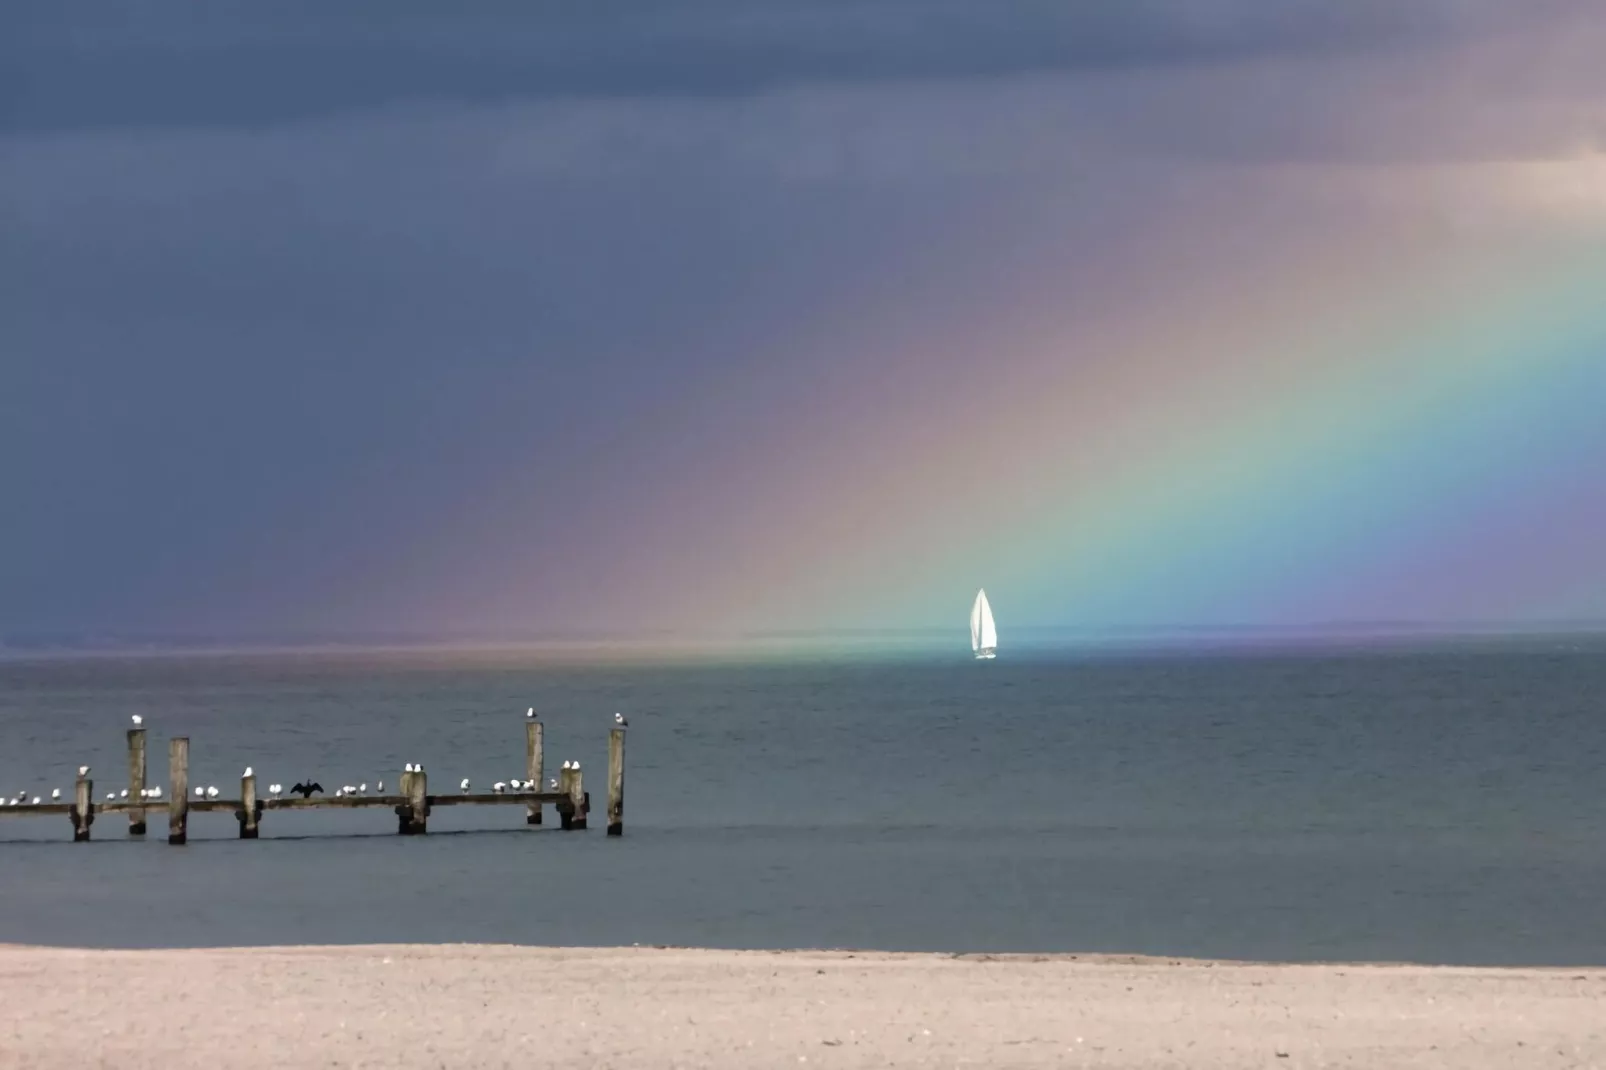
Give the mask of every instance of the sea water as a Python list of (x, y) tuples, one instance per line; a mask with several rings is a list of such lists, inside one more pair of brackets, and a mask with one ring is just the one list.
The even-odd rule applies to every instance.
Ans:
[[(962, 651), (949, 658), (569, 664), (469, 654), (96, 657), (0, 661), (0, 794), (70, 792), (76, 766), (91, 764), (98, 794), (125, 786), (128, 718), (140, 713), (150, 733), (150, 780), (165, 781), (167, 737), (191, 737), (191, 781), (236, 796), (242, 767), (254, 765), (259, 782), (393, 785), (404, 762), (422, 762), (437, 793), (522, 777), (525, 708), (541, 712), (549, 774), (565, 759), (581, 760), (595, 805), (588, 832), (526, 828), (521, 807), (437, 808), (425, 837), (398, 837), (389, 811), (268, 812), (258, 841), (240, 841), (230, 814), (192, 814), (188, 847), (167, 847), (163, 814), (153, 814), (146, 840), (130, 840), (123, 815), (100, 815), (90, 844), (72, 844), (67, 817), (0, 818), (0, 941), (116, 947), (401, 942), (1119, 952), (1287, 960), (1411, 960), (1447, 963), (1606, 964), (1606, 643), (1577, 639), (1335, 651), (1134, 654), (1036, 653), (976, 664)], [(604, 838), (606, 739), (616, 710), (629, 714), (626, 836)]]

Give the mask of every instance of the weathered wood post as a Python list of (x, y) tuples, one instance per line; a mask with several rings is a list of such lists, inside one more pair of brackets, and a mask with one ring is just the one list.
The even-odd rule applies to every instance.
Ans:
[(90, 827), (94, 818), (93, 803), (93, 782), (83, 773), (76, 778), (74, 803), (70, 811), (74, 829), (74, 842), (84, 842), (90, 840)]
[(428, 805), (427, 800), (427, 773), (419, 766), (410, 776), (407, 782), (407, 791), (409, 802), (409, 816), (407, 834), (415, 835), (424, 834), (427, 830)]
[(187, 737), (175, 737), (170, 740), (169, 751), (169, 784), (170, 794), (168, 800), (169, 834), (168, 839), (169, 845), (184, 845), (187, 841), (187, 818), (189, 805), (188, 768), (189, 741)]
[(556, 806), (560, 820), (560, 830), (570, 830), (574, 827), (573, 823), (576, 813), (573, 807), (572, 790), (573, 770), (566, 765), (560, 771), (558, 779), (558, 792), (565, 797)]
[[(131, 803), (143, 800), (146, 786), (146, 728), (134, 727), (127, 731), (128, 752), (129, 796)], [(144, 806), (140, 805), (129, 809), (129, 834), (142, 837), (146, 832), (147, 816)]]
[(607, 820), (606, 835), (611, 836), (622, 836), (622, 818), (624, 795), (624, 777), (625, 727), (615, 727), (610, 732), (609, 747)]
[[(542, 791), (544, 781), (543, 726), (537, 718), (529, 717), (526, 721), (526, 781), (533, 786), (525, 790)], [(542, 805), (538, 801), (527, 804), (527, 825), (542, 825)]]
[(583, 785), (582, 773), (577, 764), (571, 771), (570, 792), (571, 807), (575, 813), (570, 826), (575, 829), (583, 829), (587, 828), (587, 822), (585, 801), (586, 797)]
[(256, 794), (256, 777), (253, 773), (241, 777), (241, 808), (236, 814), (240, 826), (239, 835), (241, 839), (258, 839), (260, 809)]
[(395, 812), (398, 817), (398, 835), (409, 835), (410, 814), (411, 782), (413, 774), (409, 771), (404, 771), (399, 775), (398, 784), (398, 792), (404, 801), (395, 807)]

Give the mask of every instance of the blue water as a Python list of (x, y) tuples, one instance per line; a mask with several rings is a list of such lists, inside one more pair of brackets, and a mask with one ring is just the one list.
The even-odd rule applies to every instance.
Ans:
[[(101, 816), (91, 845), (72, 845), (66, 817), (0, 818), (0, 942), (140, 946), (447, 941), (1027, 951), (1077, 950), (1281, 959), (1398, 959), (1454, 963), (1606, 964), (1606, 646), (1596, 639), (1314, 653), (1069, 657), (788, 663), (566, 666), (469, 655), (195, 657), (0, 662), (0, 793), (69, 791), (76, 765), (90, 763), (103, 791), (122, 779), (128, 715), (145, 715), (153, 780), (165, 780), (166, 736), (190, 736), (192, 782), (234, 786), (248, 763), (263, 784), (314, 776), (327, 785), (393, 779), (405, 761), (423, 761), (438, 793), (466, 775), (481, 784), (522, 775), (524, 708), (535, 704), (546, 723), (548, 770), (566, 757), (583, 760), (596, 808), (588, 832), (527, 829), (514, 808), (438, 808), (425, 838), (398, 837), (388, 811), (266, 814), (261, 841), (239, 841), (230, 814), (193, 815), (189, 847), (168, 848), (159, 814), (146, 841), (129, 840), (121, 816)], [(600, 821), (607, 731), (616, 708), (630, 713), (626, 836), (606, 840)]]

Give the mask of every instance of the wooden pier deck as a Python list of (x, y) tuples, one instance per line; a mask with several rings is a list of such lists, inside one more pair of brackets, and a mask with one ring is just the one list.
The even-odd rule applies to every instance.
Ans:
[[(99, 816), (127, 814), (129, 835), (139, 837), (146, 834), (147, 815), (152, 811), (167, 813), (169, 844), (186, 844), (191, 813), (230, 813), (237, 819), (240, 839), (258, 838), (264, 816), (274, 811), (337, 809), (390, 809), (397, 817), (399, 835), (426, 834), (429, 815), (439, 806), (522, 806), (526, 825), (542, 825), (544, 806), (553, 806), (563, 830), (587, 829), (590, 801), (578, 763), (559, 772), (556, 790), (461, 791), (456, 793), (430, 793), (427, 770), (411, 766), (398, 774), (398, 793), (293, 795), (262, 793), (251, 766), (241, 778), (238, 798), (193, 796), (188, 780), (189, 737), (170, 738), (168, 784), (160, 798), (146, 796), (146, 728), (138, 725), (127, 732), (129, 785), (126, 796), (97, 802), (91, 770), (81, 766), (70, 801), (56, 800), (0, 805), (0, 818), (68, 816), (76, 843), (90, 840), (92, 827)], [(609, 735), (607, 836), (622, 836), (625, 727), (614, 727)], [(527, 717), (525, 739), (526, 783), (542, 785), (544, 776), (544, 732), (540, 720)]]

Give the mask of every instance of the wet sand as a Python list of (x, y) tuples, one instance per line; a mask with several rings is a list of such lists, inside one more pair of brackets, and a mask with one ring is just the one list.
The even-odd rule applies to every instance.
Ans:
[(1606, 969), (1471, 969), (1398, 965), (1275, 965), (1085, 956), (953, 956), (834, 952), (741, 952), (677, 949), (557, 949), (465, 945), (130, 951), (0, 947), (0, 1065), (7, 1067), (231, 1068), (422, 1067), (990, 1067), (1391, 1067), (1606, 1067)]

